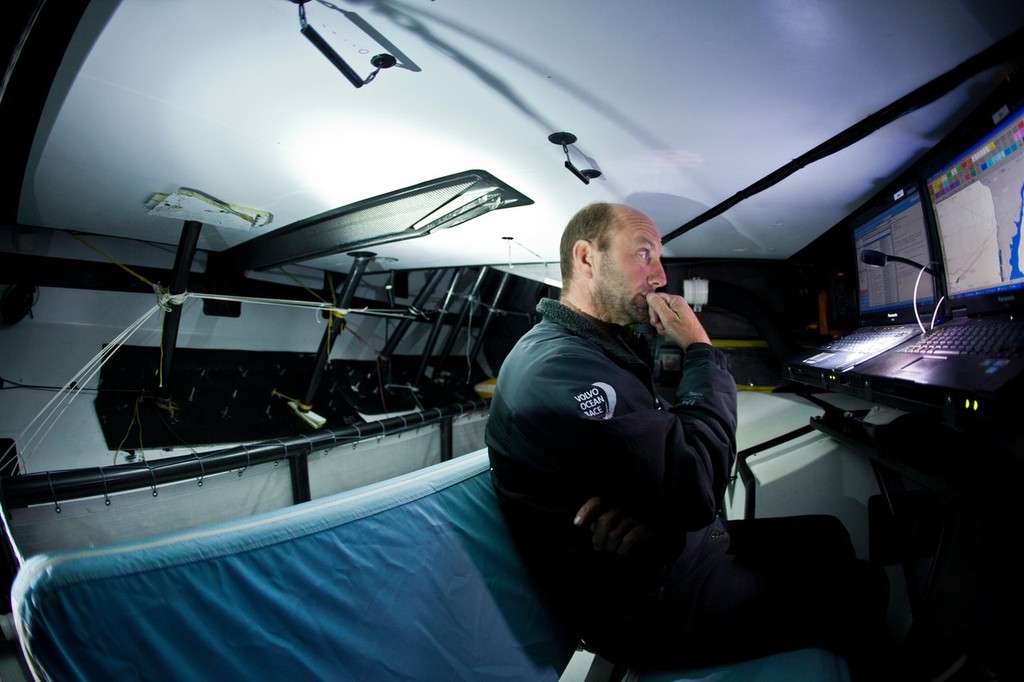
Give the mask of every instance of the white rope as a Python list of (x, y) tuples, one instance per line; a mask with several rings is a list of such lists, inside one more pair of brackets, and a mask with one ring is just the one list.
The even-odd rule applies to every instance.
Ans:
[[(157, 305), (151, 308), (109, 343), (67, 382), (32, 420), (19, 435), (12, 445), (5, 451), (0, 462), (0, 467), (8, 464), (10, 451), (20, 444), (18, 456), (23, 472), (27, 460), (81, 391), (91, 380), (100, 369), (121, 346), (159, 310), (161, 306)], [(28, 432), (42, 418), (42, 422), (27, 440), (23, 440)]]
[(309, 301), (302, 301), (226, 295), (190, 292), (186, 292), (183, 296), (209, 300), (216, 300), (234, 302), (243, 302), (268, 305), (276, 305), (290, 307), (311, 308), (345, 315), (351, 312), (359, 312), (336, 307), (328, 303)]
[[(167, 297), (161, 301), (168, 300), (174, 304), (179, 296), (182, 301), (186, 298), (194, 298), (235, 302), (240, 302), (320, 310), (339, 314), (343, 316), (351, 314), (376, 315), (392, 317), (396, 316), (395, 311), (389, 309), (353, 308), (340, 308), (331, 304), (322, 302), (264, 298), (191, 292), (186, 292), (175, 297)], [(408, 313), (398, 314), (397, 316), (415, 319), (426, 319), (426, 315), (414, 309), (410, 308)]]
[[(170, 312), (175, 305), (181, 306), (190, 298), (294, 307), (326, 311), (344, 316), (350, 313), (393, 316), (393, 311), (369, 309), (343, 309), (327, 303), (186, 292), (171, 295), (158, 285), (153, 285), (157, 303), (110, 342), (66, 383), (31, 421), (5, 451), (0, 456), (0, 468), (11, 462), (12, 451), (17, 457), (22, 472), (27, 471), (27, 462), (82, 390), (90, 382), (116, 351), (158, 311)], [(24, 560), (9, 529), (6, 514), (0, 513), (14, 553), (20, 565)], [(426, 316), (411, 310), (406, 316), (414, 318)], [(35, 425), (35, 430), (26, 438)]]
[[(117, 350), (154, 314), (161, 309), (161, 305), (155, 305), (145, 313), (108, 344), (66, 383), (60, 390), (32, 420), (12, 443), (0, 458), (0, 468), (7, 465), (11, 451), (16, 451), (22, 471), (26, 471), (26, 462), (81, 391)], [(24, 562), (24, 558), (14, 538), (6, 512), (0, 514), (9, 543), (20, 567)], [(25, 447), (18, 448), (27, 433), (42, 417), (42, 421), (26, 442)]]
[[(154, 285), (154, 290), (157, 295), (157, 304), (145, 313), (108, 344), (68, 381), (25, 428), (0, 457), (0, 467), (8, 463), (11, 451), (18, 449), (17, 455), (23, 471), (26, 462), (76, 397), (107, 361), (157, 310), (170, 311), (172, 305), (182, 306), (188, 298), (194, 298), (311, 308), (344, 314), (349, 311), (325, 303), (258, 298), (188, 292), (172, 295)], [(43, 420), (26, 441), (25, 436), (39, 420)]]
[[(319, 310), (344, 315), (351, 313), (387, 315), (393, 311), (381, 311), (367, 308), (359, 309), (346, 309), (322, 302), (264, 298), (190, 292), (171, 295), (154, 284), (154, 291), (157, 296), (157, 304), (131, 325), (95, 356), (73, 377), (62, 388), (36, 416), (0, 457), (0, 467), (9, 461), (10, 452), (18, 445), (24, 444), (18, 455), (23, 471), (27, 460), (81, 390), (94, 376), (116, 350), (158, 310), (170, 311), (173, 305), (181, 306), (190, 298), (294, 307)], [(42, 422), (25, 442), (24, 437), (41, 418)], [(415, 312), (410, 311), (409, 317), (417, 317)], [(68, 391), (74, 385), (76, 390)]]
[(166, 312), (172, 312), (171, 304), (181, 306), (190, 295), (187, 291), (180, 294), (173, 295), (162, 289), (158, 284), (153, 287), (158, 299), (158, 305)]

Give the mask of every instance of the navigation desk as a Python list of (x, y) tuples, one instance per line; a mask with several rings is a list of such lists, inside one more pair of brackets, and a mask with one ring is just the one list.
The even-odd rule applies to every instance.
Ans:
[(800, 387), (799, 394), (822, 407), (821, 414), (810, 418), (809, 429), (825, 434), (870, 460), (881, 492), (869, 502), (870, 558), (903, 570), (913, 625), (907, 638), (942, 642), (1012, 673), (1007, 679), (1024, 679), (1024, 664), (1016, 653), (1024, 636), (1020, 615), (1024, 610), (1024, 589), (1018, 557), (1020, 529), (1020, 484), (1024, 477), (1024, 419), (1001, 425), (988, 424), (981, 420), (953, 425), (925, 410), (908, 412), (841, 393)]

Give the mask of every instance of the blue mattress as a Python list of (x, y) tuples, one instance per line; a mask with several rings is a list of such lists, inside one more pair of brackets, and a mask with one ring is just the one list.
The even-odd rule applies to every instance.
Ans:
[(575, 649), (575, 639), (551, 617), (526, 575), (505, 528), (490, 483), (486, 453), (478, 452), (376, 485), (230, 523), (133, 543), (31, 557), (18, 573), (12, 592), (15, 620), (26, 656), (41, 678), (56, 680), (359, 680), (557, 680)]

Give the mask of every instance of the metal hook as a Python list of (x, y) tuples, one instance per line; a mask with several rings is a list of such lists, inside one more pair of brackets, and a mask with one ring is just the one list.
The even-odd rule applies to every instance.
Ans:
[(153, 468), (148, 462), (144, 461), (144, 463), (149, 471), (151, 476), (152, 483), (151, 488), (153, 497), (157, 497), (158, 495), (157, 485)]
[(247, 459), (246, 466), (238, 470), (238, 475), (240, 478), (243, 474), (249, 467), (251, 463), (251, 457), (246, 445), (241, 445), (241, 446), (246, 455)]
[(47, 470), (47, 478), (51, 494), (51, 496), (53, 499), (55, 507), (55, 512), (59, 514), (61, 512), (61, 508), (54, 491), (52, 482), (51, 473)]
[[(284, 450), (284, 459), (287, 459), (288, 455), (288, 444), (278, 438), (277, 442), (283, 446)], [(276, 467), (279, 465), (280, 459), (274, 461), (274, 466)]]
[(111, 502), (108, 492), (103, 467), (98, 467), (99, 472), (104, 490), (104, 502), (106, 506), (110, 506)]
[(203, 461), (196, 452), (192, 452), (199, 463), (200, 467), (200, 474), (197, 480), (197, 487), (202, 487), (204, 480), (205, 474)]

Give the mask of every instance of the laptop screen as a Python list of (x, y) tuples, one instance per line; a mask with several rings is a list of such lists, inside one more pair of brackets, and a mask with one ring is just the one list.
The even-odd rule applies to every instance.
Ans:
[(858, 280), (858, 300), (862, 326), (915, 323), (914, 302), (914, 289), (917, 284), (917, 302), (923, 317), (929, 317), (936, 299), (933, 277), (925, 272), (918, 283), (919, 268), (899, 262), (890, 262), (883, 266), (871, 265), (862, 261), (862, 253), (867, 250), (904, 258), (926, 266), (931, 259), (928, 232), (921, 197), (915, 186), (911, 186), (885, 197), (853, 217), (850, 224), (855, 248)]
[(1022, 200), (1024, 196), (1024, 107), (1006, 115), (981, 138), (956, 155), (954, 159), (926, 177), (927, 191), (939, 241), (951, 314), (955, 316), (1024, 309), (1024, 265), (1021, 261)]

